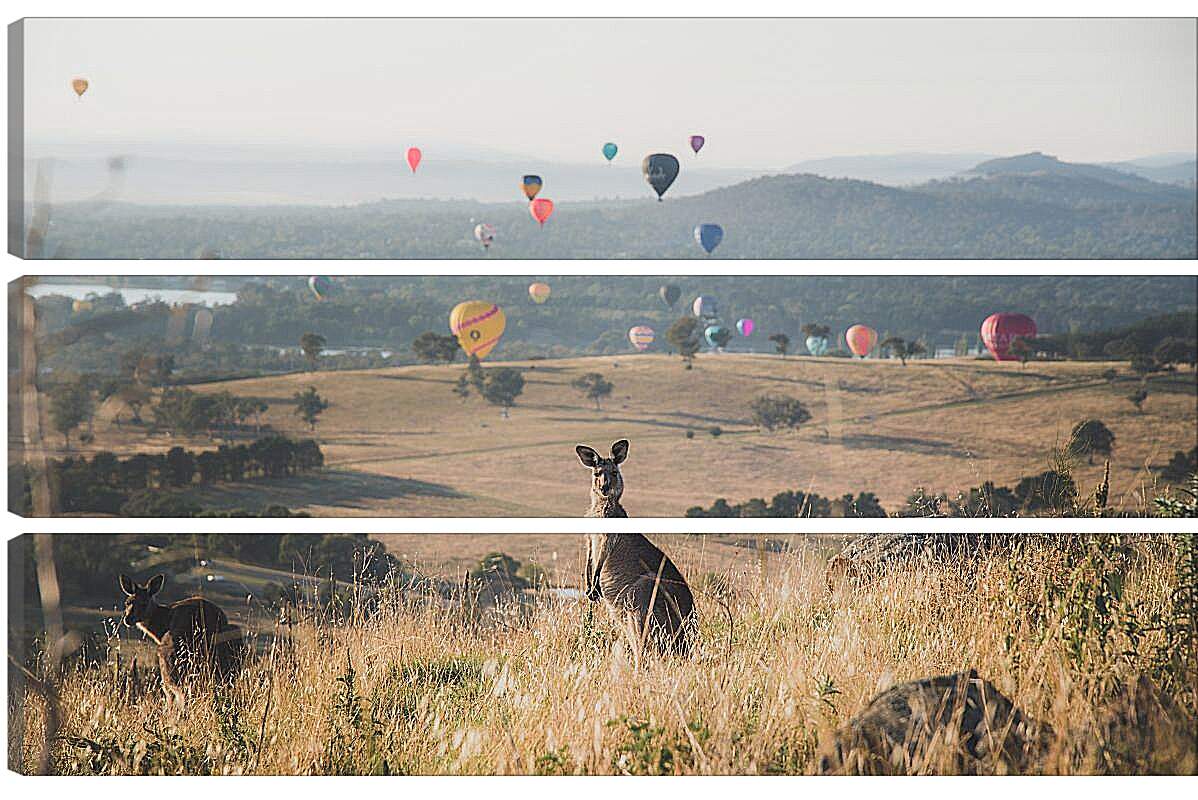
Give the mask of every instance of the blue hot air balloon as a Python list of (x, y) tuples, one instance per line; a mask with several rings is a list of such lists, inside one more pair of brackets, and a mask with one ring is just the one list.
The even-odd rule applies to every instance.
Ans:
[(614, 159), (618, 151), (616, 143), (608, 142), (603, 145), (602, 152), (609, 163)]
[(694, 237), (696, 241), (710, 255), (722, 240), (724, 233), (722, 227), (716, 224), (710, 223), (704, 223), (695, 227), (694, 232)]
[(827, 337), (821, 336), (808, 336), (805, 341), (806, 348), (812, 356), (822, 356), (826, 354), (828, 350), (829, 344)]
[(719, 348), (723, 346), (731, 336), (730, 332), (722, 325), (714, 324), (707, 327), (704, 332), (704, 337), (710, 347), (715, 348)]

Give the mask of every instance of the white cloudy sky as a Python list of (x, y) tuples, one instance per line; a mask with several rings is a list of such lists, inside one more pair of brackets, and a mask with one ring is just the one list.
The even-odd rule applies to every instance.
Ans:
[[(366, 154), (418, 144), (444, 153), (485, 149), (573, 162), (591, 161), (608, 139), (636, 157), (659, 148), (681, 152), (690, 133), (708, 136), (707, 166), (775, 168), (813, 157), (906, 151), (1015, 153), (1038, 149), (1077, 161), (1114, 160), (1195, 148), (1196, 130), (1195, 21), (1184, 20), (31, 20), (26, 21), (26, 127), (31, 143), (163, 142), (290, 149), (331, 147)], [(78, 74), (92, 81), (88, 94), (77, 101), (68, 84)]]

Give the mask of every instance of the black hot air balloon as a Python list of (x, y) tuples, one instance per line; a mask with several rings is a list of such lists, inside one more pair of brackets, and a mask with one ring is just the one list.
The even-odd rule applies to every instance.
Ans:
[(658, 195), (659, 203), (664, 194), (675, 180), (679, 172), (679, 163), (676, 157), (670, 154), (658, 153), (647, 156), (642, 163), (642, 170), (646, 180)]
[(680, 287), (673, 285), (664, 285), (660, 287), (658, 294), (661, 299), (665, 303), (672, 309), (680, 297), (681, 293)]

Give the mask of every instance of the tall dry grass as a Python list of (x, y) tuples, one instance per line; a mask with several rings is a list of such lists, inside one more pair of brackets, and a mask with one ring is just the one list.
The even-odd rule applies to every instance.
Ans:
[[(377, 604), (359, 603), (344, 620), (324, 609), (301, 608), (297, 625), (253, 659), (233, 686), (198, 692), (185, 714), (168, 712), (158, 691), (132, 692), (110, 666), (77, 669), (61, 680), (63, 735), (54, 748), (54, 767), (65, 773), (368, 774), (801, 774), (813, 772), (835, 729), (889, 686), (912, 679), (975, 668), (1036, 720), (1053, 726), (1053, 744), (1034, 769), (1049, 773), (1194, 772), (1192, 738), (1195, 721), (1194, 544), (1182, 534), (1129, 542), (1115, 535), (1095, 538), (1036, 542), (972, 559), (916, 563), (864, 586), (828, 594), (824, 578), (825, 556), (809, 549), (778, 557), (771, 571), (741, 574), (735, 584), (708, 578), (698, 590), (701, 641), (693, 660), (641, 659), (617, 629), (582, 601), (540, 601), (523, 612), (474, 614), (384, 591)], [(14, 763), (31, 770), (39, 752), (41, 701), (30, 695), (23, 710), (25, 739), (9, 744)], [(1128, 710), (1127, 691), (1138, 684), (1154, 687), (1153, 703)]]

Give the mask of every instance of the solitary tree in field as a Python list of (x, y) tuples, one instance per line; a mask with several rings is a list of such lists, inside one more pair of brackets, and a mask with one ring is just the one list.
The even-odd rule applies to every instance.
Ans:
[(601, 373), (591, 372), (580, 376), (572, 382), (572, 386), (586, 397), (594, 401), (597, 410), (601, 410), (601, 402), (602, 398), (610, 396), (614, 388), (614, 384), (606, 380)]
[(777, 333), (767, 338), (775, 344), (775, 351), (784, 358), (788, 354), (790, 343), (790, 339), (785, 333)]
[(755, 424), (769, 431), (784, 428), (796, 429), (803, 423), (811, 419), (811, 414), (805, 405), (798, 399), (784, 395), (767, 393), (757, 397), (752, 401), (750, 408)]
[(412, 349), (417, 357), (421, 362), (429, 364), (442, 363), (452, 363), (461, 349), (460, 344), (455, 336), (442, 336), (430, 331), (421, 334), (412, 342)]
[(294, 413), (309, 425), (310, 431), (315, 431), (319, 415), (329, 407), (330, 403), (319, 395), (314, 387), (309, 386), (305, 391), (295, 393), (294, 398), (296, 406)]
[(480, 361), (476, 355), (471, 355), (466, 371), (465, 376), (469, 384), (478, 393), (482, 395), (484, 391), (485, 381), (485, 374)]
[(905, 366), (908, 359), (922, 354), (926, 352), (926, 348), (919, 340), (907, 342), (904, 338), (895, 336), (887, 338), (881, 342), (880, 349), (884, 352), (890, 352), (899, 357), (903, 366)]
[(686, 316), (676, 321), (666, 332), (666, 339), (673, 348), (677, 350), (684, 361), (687, 369), (691, 369), (694, 357), (701, 347), (699, 323), (694, 317)]
[(504, 418), (509, 416), (509, 408), (514, 404), (516, 399), (523, 391), (525, 380), (519, 370), (511, 367), (504, 367), (487, 371), (481, 394), (485, 400), (493, 404), (502, 406)]
[(1160, 370), (1160, 365), (1153, 356), (1145, 354), (1135, 354), (1130, 360), (1130, 369), (1142, 378), (1146, 378), (1150, 374)]
[(1147, 389), (1142, 387), (1127, 395), (1127, 398), (1136, 408), (1138, 412), (1143, 412), (1143, 404), (1146, 400), (1149, 394)]
[(1070, 452), (1079, 455), (1085, 454), (1089, 464), (1093, 464), (1093, 457), (1095, 453), (1110, 457), (1116, 437), (1100, 420), (1090, 419), (1079, 422), (1073, 427), (1070, 438), (1069, 447)]
[(1034, 357), (1036, 351), (1036, 347), (1033, 340), (1028, 337), (1015, 337), (1009, 345), (1009, 352), (1019, 360), (1021, 364), (1021, 368), (1026, 366), (1026, 363)]
[(65, 447), (70, 449), (70, 435), (73, 430), (90, 417), (93, 412), (94, 404), (90, 392), (82, 382), (76, 381), (57, 386), (50, 392), (50, 415), (52, 424), (56, 431), (63, 435)]
[(302, 335), (299, 343), (301, 350), (308, 361), (310, 370), (314, 370), (318, 359), (327, 342), (324, 337), (315, 333), (309, 332)]

